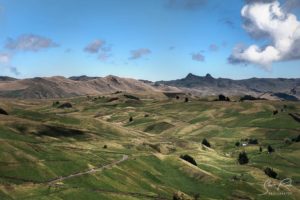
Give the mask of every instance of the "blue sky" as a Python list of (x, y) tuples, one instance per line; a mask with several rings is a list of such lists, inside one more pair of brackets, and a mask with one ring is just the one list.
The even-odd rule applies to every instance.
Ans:
[[(140, 79), (157, 80), (167, 80), (181, 78), (190, 72), (199, 75), (211, 74), (215, 77), (227, 77), (237, 79), (253, 77), (300, 77), (300, 62), (299, 58), (284, 59), (274, 62), (267, 68), (251, 62), (236, 64), (229, 63), (228, 60), (235, 46), (241, 43), (248, 45), (254, 44), (262, 46), (270, 42), (268, 37), (258, 39), (253, 37), (242, 28), (243, 22), (241, 10), (247, 3), (242, 0), (232, 0), (228, 1), (218, 0), (97, 0), (0, 0), (0, 67), (0, 75), (14, 76), (20, 78), (39, 76), (52, 76), (56, 75), (71, 76), (76, 75), (105, 76), (110, 74)], [(299, 18), (299, 9), (288, 10)], [(32, 40), (38, 42), (33, 44), (27, 41)], [(283, 6), (286, 2), (280, 2)]]

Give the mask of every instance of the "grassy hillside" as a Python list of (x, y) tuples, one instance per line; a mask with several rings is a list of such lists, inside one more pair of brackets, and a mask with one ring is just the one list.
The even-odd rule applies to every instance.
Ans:
[[(288, 113), (300, 113), (300, 104), (296, 102), (262, 101), (242, 102), (229, 102), (207, 101), (195, 99), (185, 103), (183, 99), (176, 100), (130, 99), (121, 94), (116, 94), (112, 100), (112, 96), (100, 97), (82, 97), (67, 99), (59, 99), (59, 104), (53, 104), (54, 100), (0, 100), (0, 107), (10, 114), (0, 116), (0, 199), (41, 199), (45, 200), (86, 199), (136, 200), (141, 199), (172, 199), (174, 194), (179, 191), (185, 194), (185, 199), (222, 199), (300, 199), (300, 143), (292, 140), (300, 135), (300, 123), (294, 120)], [(286, 178), (293, 179), (292, 186), (281, 187), (272, 194), (265, 194), (264, 183), (270, 179), (275, 184)], [(248, 154), (249, 163), (241, 166), (237, 160), (239, 153), (244, 151)], [(266, 167), (272, 168), (278, 175), (278, 179), (272, 179), (263, 172)], [(188, 154), (195, 159), (197, 166), (180, 159), (180, 155)], [(72, 108), (62, 109), (58, 108), (63, 102), (71, 102)], [(200, 143), (205, 137), (211, 145), (210, 149)], [(250, 139), (257, 139), (258, 144), (248, 144)], [(276, 150), (272, 153), (268, 153), (268, 144)], [(273, 110), (279, 110), (278, 114), (274, 115)], [(267, 187), (272, 192), (272, 186)]]

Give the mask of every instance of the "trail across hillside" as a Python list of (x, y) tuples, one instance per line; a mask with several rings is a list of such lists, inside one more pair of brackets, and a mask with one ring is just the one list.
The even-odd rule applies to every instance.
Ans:
[(98, 168), (94, 168), (83, 172), (80, 172), (68, 175), (68, 176), (61, 177), (51, 180), (45, 183), (52, 185), (58, 182), (75, 177), (81, 176), (83, 175), (95, 173), (104, 170), (102, 169), (110, 168), (127, 160), (130, 157), (127, 155), (123, 155), (123, 157), (119, 160), (109, 164), (103, 166)]

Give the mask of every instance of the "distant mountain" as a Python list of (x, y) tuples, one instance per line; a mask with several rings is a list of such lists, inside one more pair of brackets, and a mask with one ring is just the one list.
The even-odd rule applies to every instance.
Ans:
[(128, 78), (122, 78), (115, 76), (97, 77), (79, 76), (75, 76), (67, 78), (59, 76), (49, 77), (39, 77), (27, 79), (16, 79), (8, 77), (0, 77), (0, 97), (21, 98), (55, 98), (70, 97), (86, 95), (96, 95), (113, 93), (119, 91), (144, 94), (144, 95), (161, 97), (162, 96), (173, 96), (165, 93), (182, 94), (187, 94), (197, 96), (209, 96), (223, 94), (228, 96), (237, 95), (250, 95), (274, 100), (278, 99), (285, 100), (296, 100), (300, 99), (300, 79), (287, 79), (279, 78), (275, 79), (261, 78), (255, 78), (240, 80), (235, 80), (223, 78), (215, 78), (208, 74), (205, 76), (198, 76), (190, 73), (184, 78), (176, 80), (152, 82), (145, 80), (139, 80)]
[(0, 81), (13, 81), (18, 79), (6, 76), (0, 76)]
[[(203, 95), (212, 95), (222, 93), (228, 95), (237, 95), (246, 94), (261, 95), (265, 93), (274, 93), (278, 98), (282, 98), (287, 97), (287, 99), (295, 99), (290, 96), (298, 96), (295, 98), (299, 98), (300, 88), (300, 79), (268, 78), (253, 78), (241, 80), (235, 80), (223, 78), (213, 78), (209, 73), (205, 76), (198, 76), (190, 73), (184, 78), (175, 80), (167, 81), (159, 81), (155, 83), (164, 85), (177, 87), (183, 90), (186, 89), (190, 89)], [(283, 93), (279, 96), (278, 93)]]
[[(39, 77), (28, 79), (0, 82), (0, 97), (21, 98), (40, 98), (38, 99), (47, 98), (55, 98), (70, 97), (86, 95), (96, 95), (112, 93), (118, 91), (123, 91), (135, 93), (142, 93), (146, 95), (152, 95), (163, 96), (162, 90), (140, 81), (134, 79), (126, 78), (122, 78), (115, 76), (109, 76), (101, 78), (83, 76), (75, 78), (67, 78), (59, 76), (53, 77)], [(172, 91), (171, 87), (166, 86), (166, 90), (168, 89)]]

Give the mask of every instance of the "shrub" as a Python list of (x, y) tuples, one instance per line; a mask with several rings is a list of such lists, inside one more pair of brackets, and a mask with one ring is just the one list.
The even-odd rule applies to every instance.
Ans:
[(241, 152), (239, 155), (238, 160), (239, 164), (243, 165), (248, 163), (249, 161), (248, 157), (246, 153), (247, 152)]
[(298, 136), (292, 139), (293, 142), (300, 142), (300, 133)]
[(277, 115), (278, 114), (278, 110), (274, 110), (273, 113), (273, 115)]
[(225, 101), (226, 99), (226, 97), (224, 95), (220, 94), (218, 98), (219, 101)]
[(211, 146), (210, 144), (206, 138), (205, 137), (202, 141), (202, 144), (208, 147), (212, 147)]
[(188, 102), (189, 100), (186, 96), (185, 98), (185, 102)]
[(179, 98), (179, 96), (176, 96), (177, 101)]
[(276, 179), (277, 177), (277, 173), (272, 169), (268, 167), (267, 168), (266, 167), (264, 171), (265, 173), (265, 174), (272, 178)]
[(284, 142), (286, 145), (290, 145), (292, 142), (293, 141), (289, 138), (285, 138), (284, 141)]
[(248, 144), (258, 144), (258, 140), (255, 138), (251, 139), (249, 139), (248, 142)]
[(103, 148), (106, 149), (107, 149), (107, 145), (104, 145)]
[(61, 103), (58, 101), (54, 101), (56, 102), (53, 102), (52, 106), (55, 107), (56, 107)]
[(115, 101), (119, 99), (118, 97), (114, 97), (109, 99), (108, 98), (107, 102), (111, 102)]
[(275, 151), (275, 149), (270, 145), (269, 144), (267, 148), (269, 153), (271, 153)]
[(124, 94), (124, 97), (135, 100), (139, 100), (141, 99), (137, 97), (132, 95)]
[(130, 115), (129, 122), (132, 122), (133, 121), (133, 117), (131, 116)]
[(197, 164), (193, 157), (190, 157), (192, 156), (185, 154), (187, 155), (181, 155), (180, 158), (196, 166), (197, 166)]
[(0, 114), (4, 115), (8, 115), (8, 114), (4, 109), (0, 108)]
[(149, 114), (145, 114), (144, 117), (149, 117)]
[(239, 147), (240, 146), (240, 142), (238, 140), (235, 144), (236, 147)]
[(64, 103), (58, 106), (58, 108), (63, 109), (68, 108), (72, 108), (72, 104), (68, 102), (67, 102), (65, 103)]
[(259, 148), (259, 152), (262, 152), (263, 150), (261, 146)]

